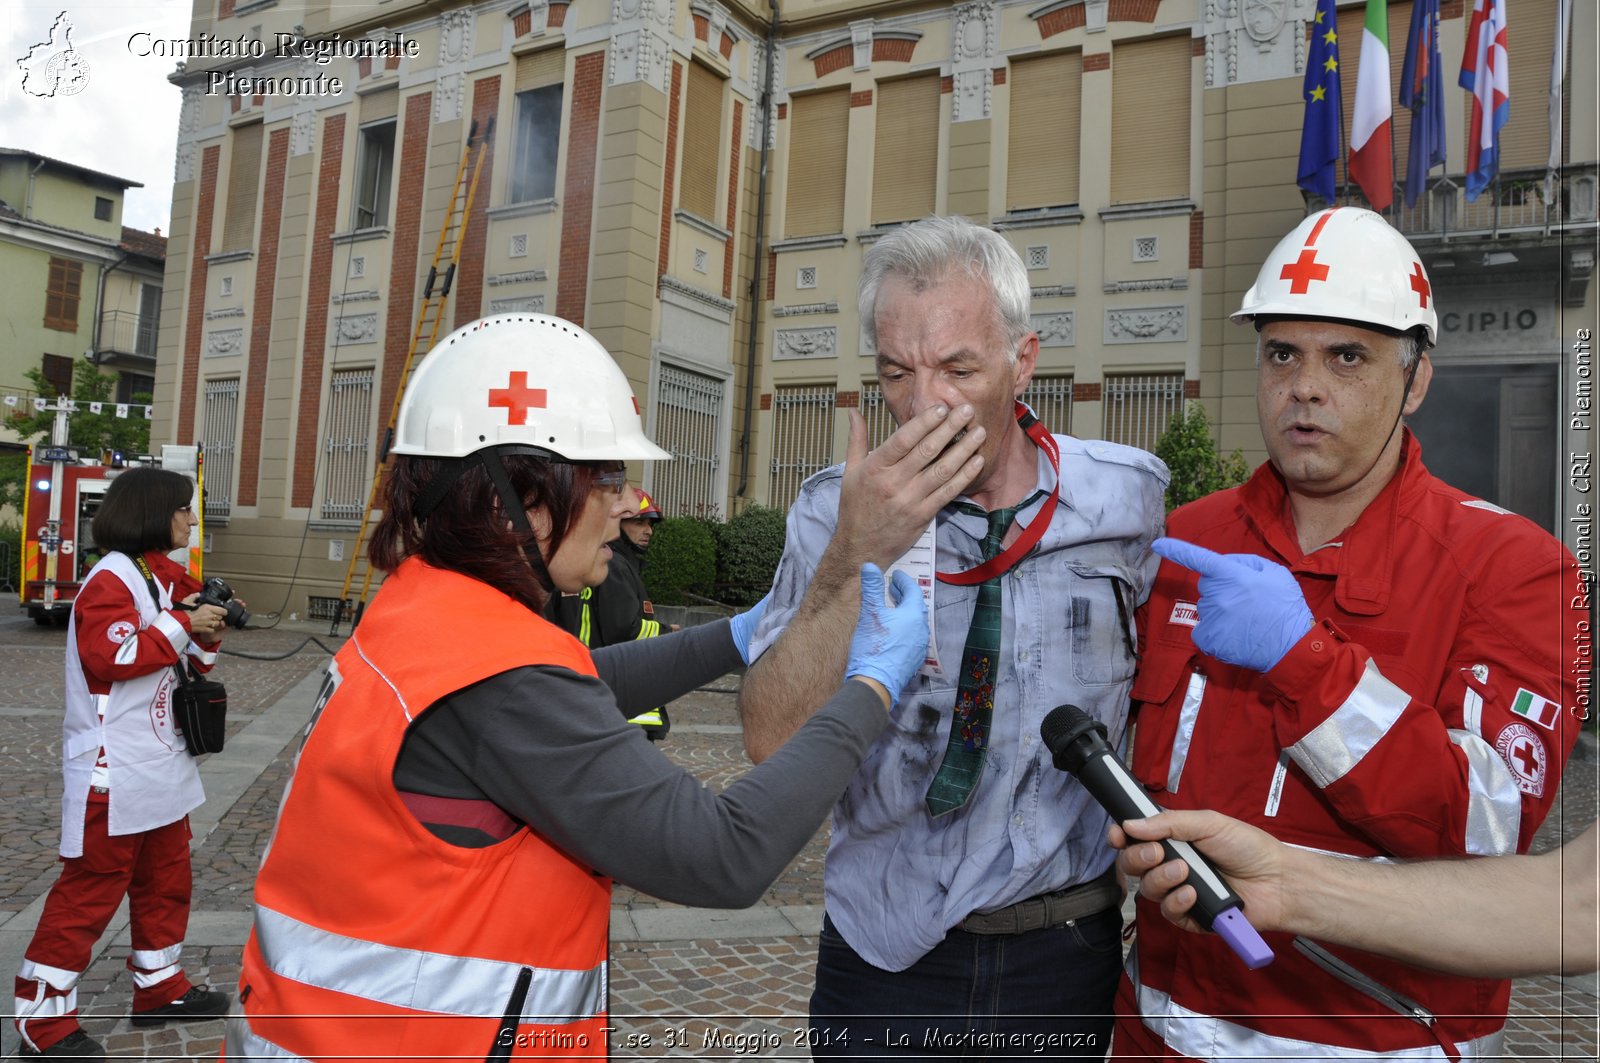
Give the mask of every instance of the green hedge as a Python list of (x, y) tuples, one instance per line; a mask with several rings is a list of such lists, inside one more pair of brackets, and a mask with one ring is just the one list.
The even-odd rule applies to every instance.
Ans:
[(717, 553), (717, 579), (720, 599), (734, 605), (749, 606), (761, 599), (769, 590), (785, 544), (785, 513), (777, 509), (754, 504), (727, 523), (715, 525)]
[(714, 594), (717, 575), (716, 546), (712, 522), (692, 517), (676, 517), (662, 520), (656, 527), (647, 553), (643, 576), (647, 591), (655, 604), (676, 605), (692, 604), (686, 593), (708, 599)]

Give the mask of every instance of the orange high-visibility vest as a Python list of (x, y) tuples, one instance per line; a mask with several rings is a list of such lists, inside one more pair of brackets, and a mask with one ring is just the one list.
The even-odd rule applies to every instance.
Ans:
[(230, 1022), (224, 1057), (485, 1058), (497, 1048), (509, 1056), (604, 1056), (610, 880), (568, 857), (528, 827), (487, 848), (459, 848), (435, 836), (404, 807), (393, 783), (394, 767), (407, 730), (417, 716), (449, 693), (515, 667), (546, 664), (595, 675), (587, 650), (570, 636), (487, 584), (410, 559), (389, 577), (330, 668), (255, 886), (255, 922), (243, 958), (238, 1000), (243, 1015)]

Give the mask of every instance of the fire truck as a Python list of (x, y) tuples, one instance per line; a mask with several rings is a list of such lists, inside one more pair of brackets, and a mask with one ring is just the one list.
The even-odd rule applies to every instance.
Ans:
[(204, 529), (201, 455), (197, 446), (162, 445), (160, 455), (137, 455), (126, 460), (111, 454), (84, 455), (66, 440), (66, 414), (60, 410), (51, 443), (31, 445), (28, 461), (28, 480), (23, 507), (20, 594), (22, 607), (39, 626), (65, 625), (81, 582), (102, 555), (93, 542), (91, 523), (112, 480), (130, 467), (153, 465), (179, 472), (195, 483), (196, 491), (195, 509), (202, 522), (192, 531), (188, 548), (169, 554), (200, 580)]

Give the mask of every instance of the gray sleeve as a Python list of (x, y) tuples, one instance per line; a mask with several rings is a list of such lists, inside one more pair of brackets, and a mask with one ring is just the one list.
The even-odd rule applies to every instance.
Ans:
[(591, 654), (601, 681), (613, 691), (615, 703), (626, 718), (667, 703), (743, 665), (725, 619), (652, 638), (639, 639), (594, 650)]
[(735, 908), (753, 904), (815, 833), (887, 721), (877, 696), (863, 683), (848, 681), (779, 752), (717, 794), (670, 760), (619, 715), (610, 691), (598, 680), (555, 667), (521, 668), (454, 695), (447, 703), (463, 726), (459, 740), (470, 741), (471, 778), (488, 798), (578, 860), (621, 882), (667, 901), (697, 906)]

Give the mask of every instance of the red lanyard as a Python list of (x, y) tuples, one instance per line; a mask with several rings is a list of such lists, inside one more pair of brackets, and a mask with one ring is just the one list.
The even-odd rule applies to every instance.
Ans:
[(1010, 546), (992, 558), (971, 569), (961, 572), (936, 572), (936, 578), (943, 583), (964, 586), (981, 584), (1007, 571), (1038, 544), (1051, 521), (1059, 496), (1060, 477), (1058, 445), (1046, 427), (1020, 401), (1015, 404), (1018, 423), (1025, 433), (1046, 456), (1055, 475), (1055, 483), (1033, 521)]

